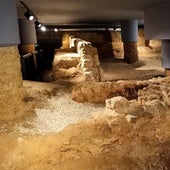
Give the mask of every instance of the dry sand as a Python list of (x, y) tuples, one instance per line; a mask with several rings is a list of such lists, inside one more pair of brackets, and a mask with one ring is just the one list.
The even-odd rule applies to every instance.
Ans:
[[(71, 100), (70, 95), (72, 87), (76, 84), (76, 79), (68, 81), (65, 80), (52, 83), (23, 82), (28, 92), (28, 102), (34, 105), (36, 109), (36, 115), (19, 120), (10, 122), (1, 122), (0, 129), (0, 169), (5, 170), (58, 170), (63, 169), (69, 170), (73, 169), (78, 170), (112, 170), (117, 169), (121, 170), (142, 169), (166, 170), (170, 169), (170, 126), (169, 99), (169, 85), (170, 79), (155, 78), (150, 81), (149, 86), (139, 93), (139, 99), (136, 101), (131, 101), (132, 106), (126, 114), (119, 114), (112, 110), (105, 109), (105, 105), (87, 104), (77, 103)], [(135, 65), (128, 65), (121, 62), (113, 63), (103, 63), (105, 79), (112, 81), (120, 79), (132, 79), (141, 80), (164, 75), (164, 71), (160, 66), (160, 59), (143, 59)], [(126, 116), (133, 113), (138, 115), (136, 120), (129, 121)], [(144, 113), (140, 114), (138, 109), (133, 107), (133, 103), (145, 109)], [(152, 94), (157, 94), (161, 97), (156, 101), (157, 97), (148, 97)]]

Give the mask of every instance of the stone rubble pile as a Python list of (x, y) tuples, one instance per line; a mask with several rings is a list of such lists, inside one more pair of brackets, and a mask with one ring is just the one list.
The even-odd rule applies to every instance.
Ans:
[(155, 103), (159, 103), (165, 106), (170, 106), (170, 78), (168, 77), (164, 78), (155, 78), (150, 80), (149, 82), (149, 86), (138, 92), (138, 99), (142, 105), (144, 103), (147, 104), (151, 102), (151, 101)]
[(163, 116), (166, 111), (169, 110), (170, 104), (170, 78), (168, 77), (164, 78), (160, 78), (156, 79), (156, 78), (150, 80), (149, 85), (149, 86), (143, 89), (138, 91), (138, 102), (142, 105), (144, 105), (145, 112), (149, 112), (153, 114), (157, 114), (159, 116)]
[(57, 50), (56, 55), (58, 56), (54, 57), (53, 64), (55, 66), (59, 68), (61, 68), (68, 69), (73, 67), (77, 67), (77, 65), (78, 65), (80, 61), (80, 57), (79, 54), (70, 52), (58, 52)]
[(106, 99), (106, 108), (114, 111), (115, 113), (120, 114), (124, 114), (128, 122), (132, 122), (141, 117), (144, 117), (153, 118), (154, 116), (159, 117), (164, 117), (168, 110), (169, 110), (170, 104), (170, 77), (165, 77), (167, 78), (154, 78), (150, 80), (148, 86), (138, 91), (138, 96), (137, 100), (132, 100), (128, 101), (125, 97), (119, 96), (108, 99)]

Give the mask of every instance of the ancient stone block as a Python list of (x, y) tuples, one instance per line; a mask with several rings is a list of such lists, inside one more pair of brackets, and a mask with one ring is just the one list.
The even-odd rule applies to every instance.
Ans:
[(126, 115), (126, 117), (125, 117), (127, 121), (127, 122), (131, 122), (131, 123), (135, 122), (138, 118), (137, 116), (132, 115), (128, 114), (130, 115)]
[(66, 52), (57, 52), (54, 57), (53, 64), (53, 69), (54, 67), (63, 68), (67, 68), (65, 69), (73, 67), (77, 67), (77, 65), (78, 65), (80, 61), (80, 57), (78, 53)]
[(92, 68), (93, 66), (93, 60), (88, 59), (84, 59), (84, 61), (82, 58), (82, 65), (81, 63), (82, 68)]
[(110, 99), (106, 99), (105, 103), (106, 101), (106, 108), (114, 110), (117, 112), (119, 112), (123, 110), (128, 108), (129, 106), (129, 102), (126, 98), (121, 96), (116, 96), (118, 97), (114, 97)]
[(95, 81), (93, 74), (93, 72), (91, 71), (88, 71), (84, 72), (84, 79), (87, 81)]

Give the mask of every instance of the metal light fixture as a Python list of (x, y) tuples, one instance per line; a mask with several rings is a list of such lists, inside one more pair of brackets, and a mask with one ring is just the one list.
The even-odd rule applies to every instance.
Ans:
[(42, 30), (44, 32), (48, 29), (40, 23), (38, 18), (36, 16), (28, 7), (23, 1), (20, 1), (20, 2), (27, 10), (24, 14), (26, 18), (30, 20), (34, 20), (34, 23), (36, 28), (40, 28), (41, 32)]
[(35, 20), (35, 27), (40, 28), (42, 24), (37, 20), (36, 22)]
[(53, 29), (55, 30), (53, 31), (58, 32), (58, 29), (56, 28)]
[(45, 32), (47, 30), (45, 26), (42, 26), (40, 27), (41, 31)]
[(28, 11), (27, 10), (24, 14), (27, 19), (32, 20), (34, 19), (34, 16)]

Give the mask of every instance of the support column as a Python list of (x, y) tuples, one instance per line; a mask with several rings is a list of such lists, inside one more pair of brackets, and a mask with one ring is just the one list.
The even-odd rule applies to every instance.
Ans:
[(136, 20), (125, 20), (127, 21), (122, 21), (121, 24), (121, 31), (122, 39), (124, 47), (124, 60), (129, 64), (134, 63), (138, 61), (137, 42), (138, 36), (138, 21)]
[(26, 103), (25, 99), (26, 93), (23, 87), (22, 82), (21, 71), (18, 48), (17, 47), (19, 43), (19, 37), (18, 22), (16, 8), (16, 1), (12, 0), (2, 0), (0, 6), (0, 21), (1, 25), (0, 34), (0, 120), (14, 119), (22, 116), (28, 114), (29, 110), (26, 109)]
[(170, 40), (162, 40), (162, 55), (161, 53), (162, 59), (162, 65), (164, 69), (165, 67), (165, 74), (166, 76), (170, 76)]
[(19, 48), (20, 54), (26, 54), (32, 52), (36, 51), (35, 50), (35, 45), (37, 42), (36, 32), (34, 23), (32, 21), (25, 19), (19, 19), (19, 29), (20, 37), (21, 45), (20, 43)]
[(170, 16), (170, 3), (169, 1), (165, 1), (145, 10), (144, 13), (144, 21), (145, 26), (144, 27), (145, 39), (156, 40), (162, 40), (162, 65), (164, 69), (165, 67), (165, 74), (166, 76), (170, 76), (170, 25), (169, 18), (166, 16)]

